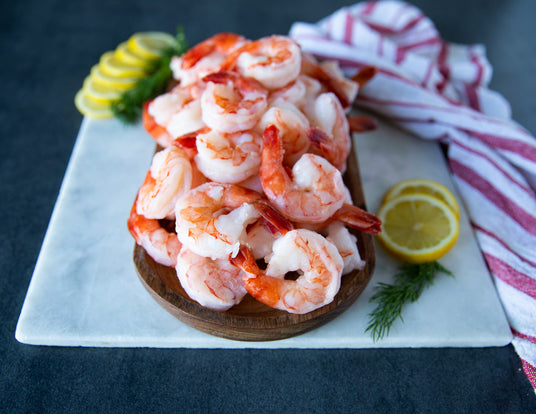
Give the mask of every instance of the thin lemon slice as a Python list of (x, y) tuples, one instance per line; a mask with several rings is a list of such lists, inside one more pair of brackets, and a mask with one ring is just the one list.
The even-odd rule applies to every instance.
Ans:
[(376, 215), (382, 222), (382, 233), (377, 237), (385, 249), (400, 260), (412, 263), (419, 263), (430, 262), (438, 259), (450, 251), (455, 244), (458, 237), (459, 226), (457, 216), (445, 202), (427, 194), (418, 193), (398, 196), (384, 203)]
[(142, 68), (146, 68), (148, 63), (147, 59), (146, 59), (141, 56), (136, 54), (128, 48), (127, 41), (123, 42), (123, 43), (119, 44), (115, 51), (115, 55), (118, 60), (125, 63), (125, 64), (133, 66)]
[(113, 115), (109, 104), (98, 103), (90, 99), (86, 96), (85, 92), (82, 88), (75, 96), (75, 105), (82, 114), (91, 118), (102, 119), (107, 118), (111, 118)]
[(110, 51), (103, 54), (99, 62), (99, 68), (103, 74), (111, 77), (122, 78), (140, 78), (146, 75), (144, 69), (137, 66), (132, 66), (125, 63), (119, 60), (114, 52)]
[(103, 73), (100, 69), (100, 65), (96, 64), (91, 70), (90, 74), (94, 81), (102, 86), (106, 86), (112, 88), (116, 88), (122, 90), (126, 90), (135, 86), (139, 79), (132, 77), (124, 78), (119, 78), (107, 75)]
[(85, 93), (87, 98), (98, 103), (109, 104), (114, 101), (119, 99), (124, 90), (117, 88), (103, 85), (96, 81), (92, 76), (87, 76), (83, 84), (83, 89)]
[(127, 42), (128, 49), (133, 53), (147, 59), (152, 59), (160, 57), (163, 50), (175, 43), (175, 40), (173, 36), (164, 32), (143, 32), (139, 33), (136, 33), (131, 36)]
[(406, 179), (408, 180), (403, 180), (394, 185), (385, 195), (383, 201), (384, 203), (398, 196), (406, 194), (424, 193), (430, 195), (439, 199), (448, 205), (453, 211), (458, 218), (459, 216), (459, 207), (455, 197), (444, 185), (432, 180), (426, 179)]

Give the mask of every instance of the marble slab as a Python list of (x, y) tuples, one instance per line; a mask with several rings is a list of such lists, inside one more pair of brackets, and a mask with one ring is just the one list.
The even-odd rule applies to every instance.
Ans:
[[(388, 338), (375, 343), (365, 331), (369, 315), (374, 305), (368, 301), (377, 282), (391, 282), (398, 264), (377, 246), (377, 264), (373, 279), (362, 295), (349, 310), (325, 326), (297, 337), (273, 342), (245, 342), (228, 340), (208, 335), (185, 325), (169, 314), (154, 301), (139, 281), (131, 259), (133, 242), (126, 228), (126, 222), (133, 199), (150, 163), (154, 143), (140, 127), (125, 127), (115, 120), (100, 121), (84, 119), (63, 182), (21, 312), (15, 335), (17, 340), (26, 344), (66, 346), (120, 347), (269, 348), (355, 348), (388, 347), (470, 347), (503, 346), (511, 341), (511, 332), (470, 226), (465, 209), (461, 204), (461, 226), (459, 240), (455, 248), (440, 262), (454, 273), (454, 278), (440, 276), (432, 287), (426, 290), (418, 302), (407, 305), (403, 312), (404, 319), (395, 323)], [(413, 177), (427, 177), (443, 183), (457, 195), (438, 144), (420, 140), (381, 122), (376, 132), (354, 135), (368, 208), (373, 212), (378, 209), (382, 195), (392, 185), (401, 179)]]

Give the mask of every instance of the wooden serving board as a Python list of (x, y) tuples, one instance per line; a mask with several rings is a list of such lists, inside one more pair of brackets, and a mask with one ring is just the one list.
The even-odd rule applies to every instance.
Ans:
[[(333, 302), (312, 312), (301, 315), (292, 314), (268, 307), (248, 295), (239, 304), (224, 312), (211, 310), (200, 305), (189, 297), (182, 287), (174, 269), (157, 263), (148, 255), (142, 247), (135, 245), (133, 256), (136, 269), (144, 286), (158, 303), (171, 314), (188, 325), (203, 332), (223, 338), (245, 341), (267, 341), (287, 338), (307, 332), (329, 322), (346, 310), (361, 294), (371, 279), (375, 264), (375, 253), (372, 236), (358, 231), (352, 231), (356, 238), (361, 258), (367, 263), (362, 270), (356, 270), (342, 277), (340, 289)], [(347, 169), (344, 179), (350, 191), (355, 205), (365, 209), (364, 197), (357, 159), (354, 151), (351, 151), (347, 164)]]

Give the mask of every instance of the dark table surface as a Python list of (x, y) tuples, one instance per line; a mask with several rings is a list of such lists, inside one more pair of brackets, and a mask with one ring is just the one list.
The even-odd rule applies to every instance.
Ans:
[[(352, 1), (298, 1), (272, 0), (261, 2), (241, 0), (217, 1), (128, 1), (124, 0), (46, 1), (2, 1), (0, 16), (1, 95), (0, 100), (1, 161), (0, 302), (0, 412), (52, 412), (367, 412), (481, 412), (523, 413), (536, 412), (536, 396), (524, 374), (513, 347), (487, 348), (328, 350), (224, 350), (71, 348), (22, 345), (13, 338), (17, 320), (82, 118), (73, 105), (73, 98), (90, 68), (104, 51), (112, 49), (136, 31), (155, 30), (174, 32), (177, 24), (183, 24), (191, 45), (219, 31), (235, 31), (253, 39), (273, 33), (287, 33), (293, 21), (315, 22)], [(414, 1), (435, 22), (444, 39), (457, 43), (484, 43), (495, 72), (491, 86), (503, 94), (512, 104), (514, 118), (532, 132), (536, 133), (536, 3), (532, 0), (473, 0), (425, 1)]]

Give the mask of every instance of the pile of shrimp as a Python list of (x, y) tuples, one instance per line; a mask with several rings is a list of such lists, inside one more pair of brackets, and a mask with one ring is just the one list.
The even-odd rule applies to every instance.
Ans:
[(369, 129), (369, 120), (354, 117), (349, 124), (346, 114), (360, 87), (371, 75), (364, 70), (352, 80), (345, 78), (336, 63), (318, 61), (302, 52), (299, 46), (288, 37), (274, 35), (253, 41), (232, 33), (220, 33), (202, 42), (171, 62), (175, 87), (145, 104), (143, 111), (143, 126), (159, 145), (132, 207), (127, 227), (135, 240), (156, 262), (175, 268), (181, 284), (190, 298), (211, 309), (224, 311), (239, 303), (247, 293), (268, 306), (296, 314), (310, 312), (332, 302), (340, 287), (342, 276), (365, 265), (349, 227), (373, 234), (380, 233), (381, 223), (375, 216), (353, 205), (350, 194), (342, 179), (351, 145), (350, 130)]

